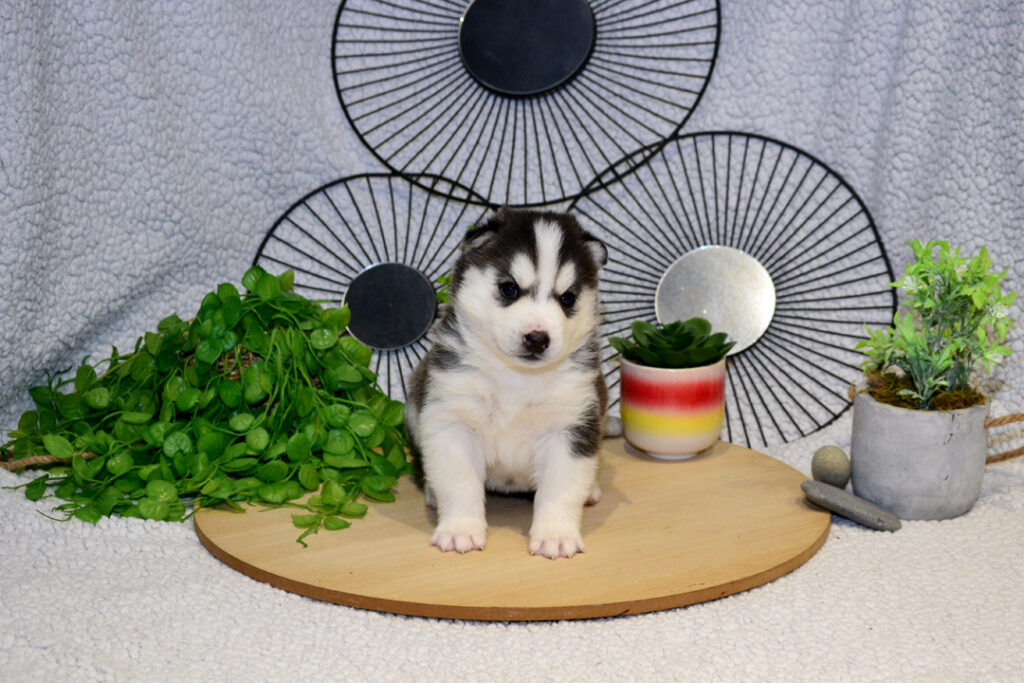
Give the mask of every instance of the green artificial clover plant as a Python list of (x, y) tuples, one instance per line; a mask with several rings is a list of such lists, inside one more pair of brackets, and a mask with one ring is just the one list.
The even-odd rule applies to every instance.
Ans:
[(1012, 352), (1003, 345), (1012, 322), (1007, 316), (1008, 307), (1015, 301), (1016, 293), (1002, 293), (999, 284), (1009, 269), (994, 273), (985, 247), (971, 259), (961, 256), (959, 248), (952, 250), (947, 242), (935, 240), (923, 243), (917, 239), (907, 243), (913, 250), (914, 258), (899, 281), (890, 284), (903, 291), (902, 312), (897, 311), (891, 328), (867, 329), (868, 337), (856, 345), (867, 357), (862, 366), (867, 373), (883, 373), (898, 367), (912, 383), (912, 388), (904, 388), (898, 393), (913, 400), (918, 409), (929, 409), (937, 391), (955, 392), (968, 390), (971, 375), (980, 363), (986, 372), (991, 372), (1002, 357)]
[[(345, 332), (351, 317), (347, 308), (326, 308), (291, 291), (294, 275), (290, 270), (276, 277), (255, 266), (243, 276), (244, 295), (227, 282), (205, 296), (194, 319), (187, 322), (172, 314), (138, 340), (131, 354), (113, 349), (109, 358), (94, 365), (83, 359), (73, 376), (48, 375), (46, 384), (28, 390), (36, 408), (25, 412), (0, 448), (0, 460), (15, 461), (36, 456), (54, 456), (45, 473), (24, 486), (25, 495), (35, 501), (48, 494), (62, 501), (53, 511), (93, 523), (110, 514), (157, 520), (185, 520), (191, 503), (207, 506), (225, 504), (240, 510), (242, 501), (294, 506), (293, 523), (303, 529), (298, 541), (320, 529), (341, 529), (368, 510), (359, 500), (390, 501), (398, 477), (408, 471), (403, 404), (383, 395), (369, 366), (372, 351)], [(292, 502), (319, 489), (303, 503)]]
[(634, 321), (631, 326), (632, 340), (619, 337), (611, 337), (608, 342), (626, 359), (647, 366), (665, 368), (684, 368), (711, 365), (724, 358), (736, 342), (727, 340), (727, 333), (712, 333), (712, 325), (705, 318), (695, 317), (688, 320), (672, 322), (665, 325), (657, 325), (644, 321)]

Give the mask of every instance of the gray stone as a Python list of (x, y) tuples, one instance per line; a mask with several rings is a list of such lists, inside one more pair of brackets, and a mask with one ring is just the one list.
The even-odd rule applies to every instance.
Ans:
[(811, 464), (811, 468), (813, 479), (839, 488), (844, 489), (849, 481), (851, 473), (851, 465), (849, 457), (841, 448), (831, 445), (820, 447), (814, 454)]
[(870, 528), (885, 531), (894, 531), (901, 528), (901, 522), (896, 516), (874, 504), (836, 487), (822, 482), (807, 480), (802, 483), (801, 487), (808, 499), (820, 506), (851, 520)]

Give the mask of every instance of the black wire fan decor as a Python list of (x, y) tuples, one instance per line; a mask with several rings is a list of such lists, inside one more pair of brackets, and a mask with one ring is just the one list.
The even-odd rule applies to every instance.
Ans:
[[(727, 440), (749, 446), (766, 446), (803, 437), (831, 423), (850, 406), (845, 388), (861, 374), (862, 355), (853, 348), (865, 336), (864, 325), (888, 326), (897, 307), (892, 268), (868, 210), (849, 184), (820, 160), (784, 142), (753, 134), (725, 131), (676, 136), (656, 150), (642, 149), (612, 165), (594, 181), (595, 192), (585, 194), (570, 207), (584, 226), (607, 242), (611, 260), (602, 272), (601, 299), (603, 310), (602, 337), (627, 335), (633, 319), (656, 321), (655, 301), (661, 284), (679, 258), (708, 245), (720, 245), (749, 256), (766, 270), (774, 287), (774, 312), (757, 342), (728, 358), (725, 434)], [(613, 350), (606, 346), (604, 360), (609, 384), (617, 398), (619, 378)], [(637, 167), (634, 157), (648, 157), (647, 163)]]
[(288, 269), (295, 271), (294, 290), (310, 299), (348, 305), (353, 314), (348, 332), (375, 350), (372, 367), (383, 390), (395, 398), (405, 398), (407, 377), (429, 348), (424, 337), (437, 316), (436, 281), (450, 272), (466, 230), (487, 212), (484, 201), (468, 189), (439, 177), (418, 177), (417, 182), (432, 189), (428, 192), (407, 178), (386, 172), (348, 176), (320, 187), (295, 202), (267, 232), (253, 261), (273, 273)]
[[(447, 177), (485, 197), (491, 205), (538, 206), (580, 197), (589, 180), (614, 161), (639, 147), (653, 152), (652, 146), (679, 132), (705, 91), (717, 54), (719, 33), (718, 0), (447, 0), (411, 0), (402, 4), (380, 0), (342, 0), (336, 16), (332, 56), (337, 95), (347, 119), (360, 139), (388, 169), (415, 179), (417, 173)], [(643, 156), (629, 155), (635, 164), (643, 163)]]

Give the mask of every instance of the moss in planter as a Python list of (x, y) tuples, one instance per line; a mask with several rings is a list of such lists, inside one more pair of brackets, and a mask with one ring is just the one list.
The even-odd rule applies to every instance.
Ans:
[[(918, 409), (918, 402), (911, 396), (901, 395), (900, 391), (906, 389), (913, 390), (913, 384), (910, 377), (890, 371), (884, 373), (872, 372), (867, 375), (867, 392), (879, 402), (895, 406), (914, 410)], [(966, 408), (984, 403), (986, 399), (985, 395), (969, 386), (965, 389), (957, 391), (940, 390), (935, 393), (931, 401), (932, 409), (946, 411)]]

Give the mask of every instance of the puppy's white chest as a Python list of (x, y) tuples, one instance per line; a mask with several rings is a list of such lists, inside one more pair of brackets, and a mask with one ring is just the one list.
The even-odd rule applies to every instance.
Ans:
[(466, 422), (471, 424), (481, 443), (489, 488), (500, 490), (528, 490), (536, 487), (538, 445), (545, 439), (556, 436), (572, 426), (578, 419), (587, 401), (587, 395), (578, 391), (577, 383), (572, 376), (562, 378), (563, 382), (544, 381), (531, 377), (532, 381), (491, 384), (486, 392), (470, 403), (476, 406), (472, 416), (465, 415)]

